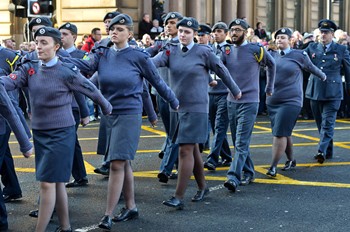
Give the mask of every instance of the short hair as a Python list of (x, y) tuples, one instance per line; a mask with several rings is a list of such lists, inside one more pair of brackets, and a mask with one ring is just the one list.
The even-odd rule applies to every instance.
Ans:
[(91, 34), (96, 34), (96, 31), (100, 31), (102, 29), (98, 28), (94, 28), (91, 30)]

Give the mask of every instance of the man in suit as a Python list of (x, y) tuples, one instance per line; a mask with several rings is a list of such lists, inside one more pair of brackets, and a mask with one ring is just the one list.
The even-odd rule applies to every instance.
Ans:
[(332, 20), (324, 19), (319, 22), (318, 26), (321, 31), (320, 42), (311, 44), (305, 49), (314, 65), (321, 69), (327, 76), (327, 81), (324, 82), (312, 74), (309, 79), (305, 96), (311, 100), (311, 107), (318, 129), (320, 136), (317, 153), (314, 157), (321, 164), (327, 159), (331, 159), (333, 156), (333, 141), (334, 129), (337, 112), (343, 98), (342, 74), (345, 76), (346, 88), (349, 92), (350, 82), (350, 59), (349, 52), (345, 46), (338, 44), (333, 41), (334, 35), (334, 31), (337, 30), (337, 26)]

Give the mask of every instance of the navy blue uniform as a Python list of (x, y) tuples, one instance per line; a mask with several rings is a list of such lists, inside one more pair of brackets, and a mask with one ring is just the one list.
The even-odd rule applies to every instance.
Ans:
[(342, 74), (345, 76), (346, 88), (349, 91), (350, 79), (350, 59), (349, 52), (345, 46), (332, 42), (329, 46), (326, 51), (324, 51), (323, 44), (317, 43), (310, 44), (305, 50), (308, 54), (313, 64), (323, 71), (327, 76), (327, 80), (324, 82), (312, 74), (309, 79), (305, 95), (311, 100), (311, 107), (320, 135), (320, 140), (318, 146), (318, 152), (330, 159), (333, 155), (333, 138), (336, 116), (338, 110), (343, 97)]

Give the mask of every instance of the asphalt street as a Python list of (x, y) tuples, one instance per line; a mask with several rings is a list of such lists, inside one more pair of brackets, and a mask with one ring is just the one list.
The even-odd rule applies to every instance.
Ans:
[[(136, 157), (132, 164), (134, 169), (136, 202), (140, 215), (139, 219), (114, 224), (112, 231), (148, 231), (152, 232), (173, 231), (186, 231), (190, 232), (205, 231), (243, 231), (314, 231), (325, 232), (349, 231), (350, 225), (350, 167), (350, 135), (350, 121), (345, 119), (337, 120), (334, 140), (335, 144), (335, 157), (321, 165), (316, 163), (313, 157), (317, 150), (318, 134), (314, 120), (298, 121), (293, 134), (294, 150), (297, 166), (295, 170), (284, 172), (280, 170), (284, 163), (286, 158), (282, 157), (276, 178), (270, 178), (265, 175), (271, 160), (271, 147), (272, 137), (268, 117), (259, 117), (255, 125), (250, 148), (256, 171), (255, 182), (247, 186), (240, 186), (235, 194), (222, 187), (226, 177), (227, 168), (219, 168), (214, 172), (205, 171), (207, 183), (210, 188), (210, 194), (203, 202), (192, 203), (191, 198), (197, 190), (194, 180), (191, 181), (186, 193), (184, 210), (175, 210), (162, 205), (162, 201), (168, 199), (174, 192), (177, 180), (170, 180), (167, 185), (159, 183), (157, 177), (160, 161), (158, 154), (165, 137), (164, 128), (161, 122), (153, 129), (145, 118), (143, 121), (142, 132)], [(107, 178), (94, 173), (93, 169), (101, 164), (102, 156), (96, 155), (96, 150), (98, 130), (98, 122), (94, 122), (83, 128), (79, 128), (79, 137), (86, 161), (89, 183), (86, 187), (68, 189), (70, 215), (72, 228), (76, 231), (103, 231), (96, 227), (104, 212), (106, 202)], [(26, 160), (20, 153), (16, 140), (12, 134), (11, 139), (11, 148), (15, 161), (16, 169), (24, 197), (18, 201), (7, 203), (9, 226), (11, 232), (34, 231), (37, 220), (28, 216), (29, 211), (37, 208), (38, 192), (38, 184), (35, 180), (35, 172), (34, 156)], [(47, 230), (53, 232), (58, 225), (58, 219), (55, 214)], [(117, 214), (122, 207), (124, 203), (122, 199), (115, 210)], [(205, 152), (203, 158), (207, 157)]]

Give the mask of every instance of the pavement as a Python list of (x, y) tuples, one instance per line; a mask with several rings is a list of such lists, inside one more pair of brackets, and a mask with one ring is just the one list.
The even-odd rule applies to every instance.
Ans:
[[(147, 120), (143, 120), (142, 132), (136, 157), (132, 164), (135, 177), (135, 187), (136, 203), (140, 214), (139, 219), (126, 222), (118, 222), (113, 225), (112, 231), (138, 231), (163, 232), (182, 231), (186, 232), (209, 231), (219, 232), (234, 231), (242, 232), (249, 231), (307, 231), (327, 232), (349, 231), (350, 225), (350, 167), (350, 138), (349, 133), (350, 121), (346, 119), (337, 120), (334, 139), (335, 151), (334, 158), (321, 165), (316, 162), (313, 157), (317, 150), (318, 134), (314, 120), (299, 120), (293, 133), (294, 151), (298, 166), (292, 171), (281, 171), (286, 158), (282, 157), (276, 178), (271, 178), (265, 175), (271, 161), (272, 136), (269, 122), (267, 117), (258, 117), (252, 137), (250, 149), (255, 166), (256, 176), (254, 183), (247, 186), (240, 186), (236, 193), (229, 192), (223, 185), (228, 168), (220, 167), (215, 172), (205, 171), (207, 183), (210, 188), (210, 193), (203, 202), (192, 203), (191, 198), (197, 191), (195, 180), (191, 181), (186, 193), (184, 210), (175, 210), (160, 204), (174, 194), (177, 180), (169, 180), (168, 184), (162, 184), (158, 182), (157, 175), (160, 162), (158, 155), (165, 137), (164, 128), (160, 121), (155, 128), (151, 127)], [(98, 122), (93, 122), (84, 128), (79, 128), (79, 138), (84, 154), (89, 183), (86, 187), (68, 189), (70, 216), (72, 228), (76, 231), (82, 232), (95, 231), (104, 231), (97, 228), (98, 222), (103, 216), (106, 204), (106, 194), (108, 179), (93, 172), (94, 168), (100, 166), (103, 157), (96, 154), (96, 150), (98, 131)], [(30, 210), (37, 208), (39, 186), (35, 179), (35, 172), (34, 156), (28, 159), (20, 155), (17, 143), (12, 134), (11, 139), (11, 150), (15, 160), (16, 169), (24, 197), (18, 201), (7, 203), (8, 217), (10, 231), (18, 232), (35, 230), (36, 219), (28, 216)], [(47, 231), (54, 231), (58, 224), (58, 219), (56, 214), (50, 223)], [(121, 199), (114, 213), (118, 213), (125, 203)], [(204, 159), (209, 151), (203, 154)]]

